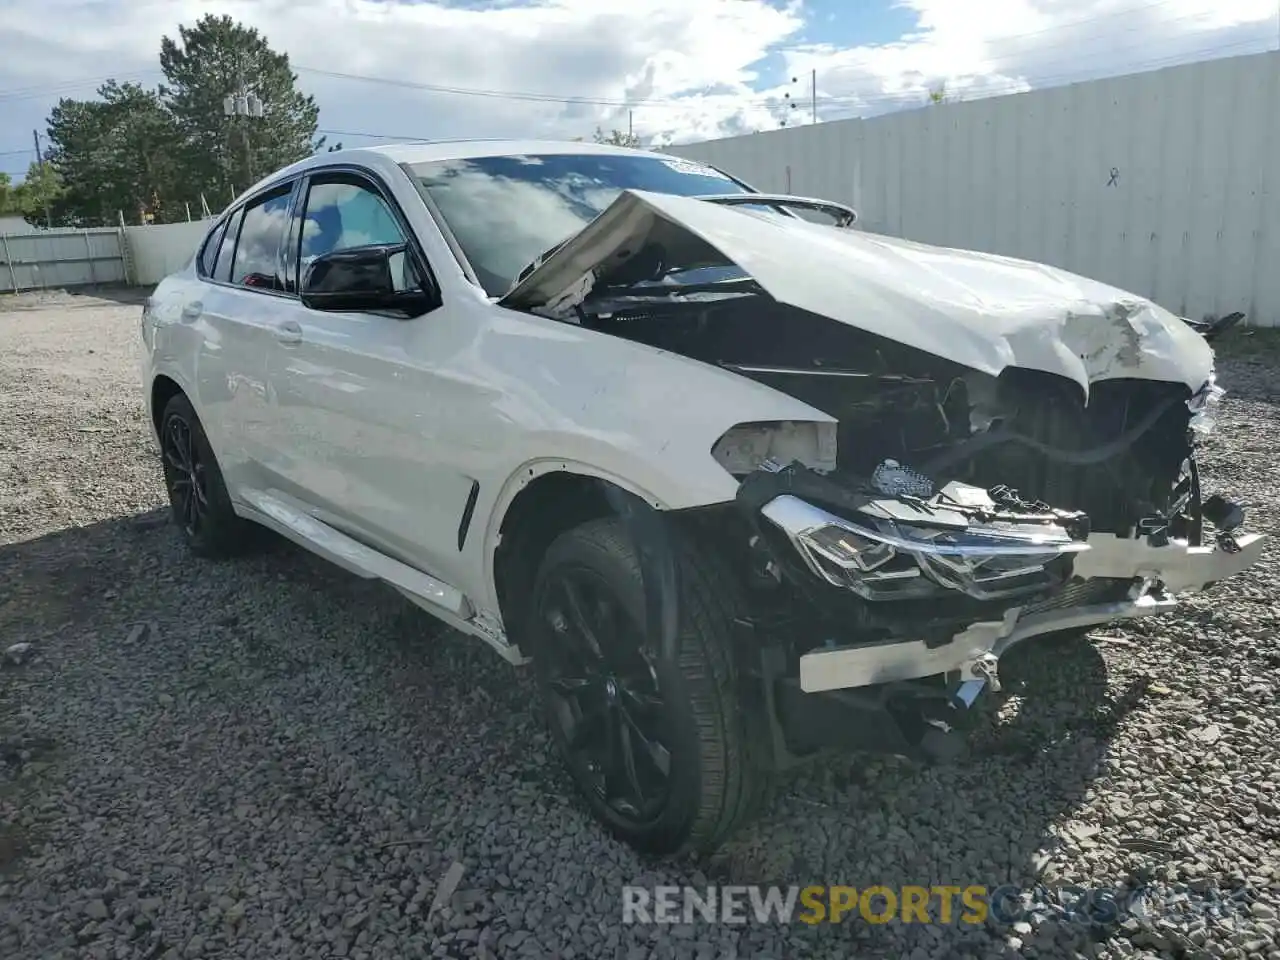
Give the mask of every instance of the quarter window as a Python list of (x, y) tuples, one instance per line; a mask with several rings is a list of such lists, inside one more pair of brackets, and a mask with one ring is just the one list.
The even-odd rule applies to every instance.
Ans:
[(226, 282), (230, 279), (237, 239), (243, 214), (243, 208), (237, 210), (227, 219), (227, 225), (221, 246), (218, 251), (215, 268), (212, 274), (212, 279)]
[(280, 260), (280, 255), (289, 213), (290, 187), (246, 206), (236, 248), (232, 283), (263, 290), (285, 290)]
[(202, 250), (199, 265), (199, 273), (206, 276), (212, 275), (217, 262), (220, 247), (226, 227), (228, 221), (224, 220), (211, 231)]

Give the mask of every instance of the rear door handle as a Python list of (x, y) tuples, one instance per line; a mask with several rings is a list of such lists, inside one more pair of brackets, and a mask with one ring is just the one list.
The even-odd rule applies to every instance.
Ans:
[(284, 321), (277, 325), (276, 330), (276, 336), (279, 342), (286, 344), (295, 344), (301, 342), (303, 336), (303, 332), (300, 324), (296, 321), (289, 320)]
[(203, 309), (203, 304), (199, 301), (186, 304), (181, 311), (182, 319), (192, 321), (197, 319), (202, 315)]

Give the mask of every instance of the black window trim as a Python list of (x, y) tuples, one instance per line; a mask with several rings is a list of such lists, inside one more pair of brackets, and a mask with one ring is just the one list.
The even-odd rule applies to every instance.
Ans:
[(302, 219), (312, 180), (335, 176), (345, 176), (362, 182), (387, 205), (406, 239), (408, 249), (425, 287), (432, 298), (432, 306), (425, 312), (429, 313), (443, 306), (443, 291), (418, 238), (403, 210), (381, 176), (373, 170), (353, 163), (333, 163), (307, 169), (299, 176), (290, 213), (290, 221), (285, 237), (295, 245), (292, 251), (294, 265), (297, 270), (296, 285), (300, 287), (302, 279), (301, 269)]
[(214, 223), (207, 232), (197, 252), (195, 259), (195, 268), (197, 276), (206, 280), (210, 274), (204, 269), (204, 259), (215, 236), (218, 242), (218, 249), (214, 251), (215, 259), (214, 267), (216, 271), (217, 256), (220, 251), (221, 244), (224, 238), (225, 230), (230, 218), (229, 214), (225, 213), (216, 219)]
[[(275, 181), (229, 208), (206, 237), (206, 245), (215, 230), (225, 223), (229, 225), (232, 218), (251, 207), (267, 201), (273, 196), (288, 192), (289, 200), (286, 216), (286, 226), (280, 239), (276, 254), (277, 270), (281, 269), (284, 250), (298, 201), (299, 185), (305, 177), (298, 176), (287, 179)], [(237, 290), (289, 299), (297, 299), (297, 293), (288, 291), (248, 286), (201, 273), (202, 280), (208, 283)], [(233, 242), (231, 263), (233, 270), (244, 218), (242, 216)], [(226, 242), (228, 238), (224, 232), (222, 243)], [(198, 260), (197, 272), (202, 269)]]
[[(219, 252), (214, 265), (214, 273), (207, 278), (209, 282), (226, 286), (235, 286), (228, 280), (219, 280), (216, 273), (221, 265), (221, 254), (223, 249), (229, 249), (229, 272), (234, 269), (235, 254), (241, 228), (243, 224), (245, 206), (241, 204), (234, 207), (227, 216), (227, 227), (219, 246)], [(233, 235), (230, 228), (234, 225), (235, 231)], [(225, 246), (230, 241), (230, 248)]]

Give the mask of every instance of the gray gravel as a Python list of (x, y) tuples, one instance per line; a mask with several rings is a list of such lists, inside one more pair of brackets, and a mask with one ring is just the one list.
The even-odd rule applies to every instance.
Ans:
[[(156, 454), (141, 415), (136, 372), (137, 305), (55, 295), (0, 305), (0, 649), (31, 644), (0, 666), (0, 958), (252, 957), (782, 957), (1189, 956), (1278, 959), (1280, 859), (1277, 548), (1251, 573), (1190, 603), (1179, 619), (1098, 631), (1094, 639), (1016, 654), (1006, 669), (1023, 687), (982, 734), (979, 758), (962, 768), (928, 770), (890, 759), (842, 758), (787, 780), (761, 822), (708, 864), (653, 864), (605, 837), (576, 804), (532, 709), (529, 680), (377, 585), (358, 581), (289, 547), (228, 565), (193, 562), (167, 524)], [(1155, 889), (1152, 914), (1097, 935), (1051, 911), (1017, 927), (901, 924), (623, 926), (622, 884), (786, 883), (1020, 885)], [(1229, 361), (1221, 376), (1233, 394), (1205, 465), (1212, 481), (1246, 500), (1256, 527), (1274, 528), (1280, 499), (1280, 364)], [(1162, 903), (1184, 887), (1198, 900), (1239, 890), (1240, 904), (1227, 920)]]

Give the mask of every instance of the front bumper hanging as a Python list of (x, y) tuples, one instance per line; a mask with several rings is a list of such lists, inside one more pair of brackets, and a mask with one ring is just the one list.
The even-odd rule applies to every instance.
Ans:
[[(950, 642), (939, 644), (916, 640), (895, 640), (816, 649), (799, 657), (799, 686), (804, 692), (815, 693), (919, 679), (958, 671), (961, 687), (956, 694), (964, 697), (994, 682), (996, 661), (1013, 646), (1036, 636), (1166, 612), (1177, 606), (1179, 595), (1192, 593), (1237, 574), (1258, 561), (1266, 542), (1266, 535), (1235, 532), (1215, 545), (1196, 546), (1171, 538), (1156, 546), (1148, 538), (1124, 539), (1108, 534), (1091, 533), (1084, 543), (1040, 541), (1039, 546), (991, 543), (946, 544), (880, 540), (877, 549), (890, 545), (916, 559), (922, 574), (942, 586), (957, 573), (954, 562), (962, 560), (966, 569), (996, 573), (995, 582), (1046, 564), (1052, 555), (1071, 554), (1074, 576), (1061, 592), (1070, 599), (1073, 584), (1082, 601), (1063, 604), (1027, 603), (1009, 608), (1000, 620), (979, 621), (954, 635)], [(876, 569), (864, 569), (862, 544), (869, 546), (866, 529), (785, 494), (764, 506), (760, 513), (786, 534), (813, 572), (838, 585), (844, 577), (875, 577)], [(832, 538), (815, 537), (815, 532), (832, 527), (847, 527), (861, 538), (845, 559), (831, 550)], [(1129, 583), (1128, 595), (1091, 602), (1083, 585)], [(949, 585), (975, 587), (972, 574)], [(843, 584), (858, 591), (866, 582), (848, 578)], [(991, 564), (991, 558), (1021, 560), (1014, 564)], [(995, 585), (981, 576), (977, 579), (984, 589)], [(938, 567), (939, 550), (943, 560), (954, 561)], [(968, 680), (982, 682), (963, 687)]]

